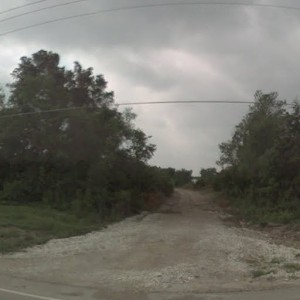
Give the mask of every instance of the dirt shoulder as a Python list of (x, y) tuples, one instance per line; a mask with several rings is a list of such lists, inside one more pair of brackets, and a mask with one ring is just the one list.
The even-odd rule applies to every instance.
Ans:
[(19, 253), (0, 257), (0, 274), (19, 276), (33, 280), (38, 280), (83, 286), (89, 286), (117, 291), (170, 292), (218, 292), (265, 289), (299, 283), (300, 269), (298, 270), (300, 252), (297, 248), (276, 244), (267, 233), (241, 227), (228, 226), (224, 221), (224, 215), (213, 206), (214, 195), (208, 192), (197, 192), (185, 190), (177, 190), (173, 197), (157, 213), (140, 215), (109, 226), (104, 230), (66, 239), (53, 240), (42, 246), (38, 246)]

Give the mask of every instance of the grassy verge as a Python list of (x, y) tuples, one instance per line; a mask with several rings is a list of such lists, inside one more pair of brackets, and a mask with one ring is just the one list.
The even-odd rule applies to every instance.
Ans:
[(300, 219), (300, 213), (299, 209), (281, 208), (274, 205), (256, 205), (252, 203), (248, 199), (244, 198), (238, 198), (230, 197), (230, 205), (233, 211), (236, 215), (241, 217), (252, 223), (257, 224), (265, 225), (270, 224), (298, 224)]
[[(221, 191), (215, 191), (211, 189), (212, 194), (216, 195), (215, 199), (218, 206), (220, 207), (238, 220), (248, 221), (248, 223), (260, 225), (263, 227), (269, 224), (286, 225), (300, 225), (300, 208), (280, 207), (277, 205), (270, 203), (264, 203), (260, 204), (258, 199), (255, 201), (250, 199), (246, 196), (242, 197), (236, 197), (225, 192)], [(201, 189), (202, 191), (206, 189)]]
[[(66, 211), (61, 211), (42, 205), (11, 205), (0, 203), (0, 254), (18, 251), (28, 247), (45, 243), (51, 239), (60, 238), (64, 238), (83, 234), (103, 228), (107, 224), (119, 221), (132, 214), (125, 215), (117, 212), (104, 218), (96, 214), (88, 214), (78, 217), (75, 213)], [(151, 212), (155, 211), (166, 201), (167, 197), (159, 193), (154, 193), (145, 195), (143, 205), (140, 211), (145, 210)]]
[(96, 215), (88, 215), (79, 219), (76, 215), (66, 212), (58, 211), (47, 207), (35, 206), (13, 206), (0, 204), (0, 253), (6, 253), (16, 251), (31, 246), (44, 243), (49, 240), (55, 238), (63, 238), (86, 233), (100, 228), (104, 225)]

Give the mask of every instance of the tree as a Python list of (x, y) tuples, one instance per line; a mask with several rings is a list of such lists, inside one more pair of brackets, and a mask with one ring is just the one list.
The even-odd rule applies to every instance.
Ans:
[(277, 93), (264, 94), (259, 90), (255, 95), (255, 103), (251, 106), (248, 113), (236, 127), (232, 139), (228, 142), (220, 144), (221, 155), (218, 164), (224, 169), (217, 177), (218, 186), (222, 186), (233, 196), (246, 201), (248, 207), (253, 207), (252, 212), (259, 211), (260, 215), (269, 215), (271, 210), (273, 218), (277, 216), (281, 216), (282, 211), (288, 211), (285, 216), (300, 214), (299, 203), (300, 137), (299, 139), (300, 129), (299, 103), (295, 103), (291, 111), (287, 109), (286, 101), (278, 100)]
[(183, 186), (192, 182), (192, 170), (180, 169), (182, 170), (176, 170), (175, 175), (175, 186)]
[[(93, 210), (105, 215), (112, 214), (122, 206), (128, 213), (142, 207), (143, 193), (148, 192), (147, 184), (155, 190), (161, 190), (162, 184), (148, 175), (150, 168), (147, 163), (157, 147), (149, 142), (150, 137), (133, 125), (135, 115), (128, 111), (121, 114), (113, 104), (113, 92), (107, 90), (107, 83), (102, 75), (94, 75), (92, 68), (84, 69), (79, 62), (75, 62), (72, 71), (60, 66), (60, 58), (58, 54), (42, 50), (29, 57), (22, 57), (19, 66), (12, 72), (13, 82), (9, 85), (10, 95), (7, 105), (0, 112), (4, 116), (13, 113), (26, 113), (19, 117), (1, 119), (0, 136), (0, 164), (6, 171), (0, 174), (2, 181), (2, 199), (20, 202), (43, 201), (50, 205), (67, 210), (75, 206), (77, 210)], [(37, 113), (45, 110), (59, 110), (54, 113)], [(77, 109), (66, 111), (58, 111), (68, 107)], [(152, 178), (152, 182), (143, 182), (143, 178)], [(121, 205), (122, 200), (128, 204)]]
[(215, 179), (217, 175), (217, 171), (216, 168), (209, 168), (205, 169), (201, 169), (200, 174), (200, 178), (198, 182), (198, 185), (203, 186), (213, 185)]
[(4, 108), (5, 104), (5, 94), (2, 88), (0, 86), (0, 109), (2, 110)]
[(300, 107), (299, 103), (295, 102), (292, 109), (291, 113), (287, 113), (286, 116), (285, 123), (278, 137), (270, 159), (270, 168), (268, 176), (273, 179), (271, 180), (277, 183), (278, 194), (286, 201), (291, 200), (297, 200), (293, 205), (299, 206), (300, 192)]

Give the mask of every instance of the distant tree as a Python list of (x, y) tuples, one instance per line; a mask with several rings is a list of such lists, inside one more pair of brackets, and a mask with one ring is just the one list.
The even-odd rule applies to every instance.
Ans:
[(4, 108), (5, 104), (5, 97), (6, 99), (5, 94), (2, 88), (0, 86), (0, 110), (2, 110)]
[(192, 170), (180, 169), (182, 170), (176, 170), (175, 173), (175, 186), (180, 187), (178, 186), (182, 186), (188, 184), (192, 182)]
[(216, 168), (208, 168), (206, 169), (201, 169), (200, 173), (200, 177), (198, 181), (197, 185), (202, 186), (204, 186), (213, 185), (215, 178), (217, 174), (217, 172)]

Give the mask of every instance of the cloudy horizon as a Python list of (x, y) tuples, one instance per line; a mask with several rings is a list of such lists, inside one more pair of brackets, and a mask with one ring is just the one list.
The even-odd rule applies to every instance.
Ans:
[[(177, 7), (162, 7), (116, 12), (75, 19), (34, 28), (0, 37), (0, 85), (3, 86), (11, 80), (10, 74), (17, 65), (21, 56), (28, 56), (42, 49), (57, 52), (61, 57), (61, 64), (71, 68), (74, 61), (79, 61), (85, 68), (93, 67), (96, 74), (103, 74), (108, 83), (108, 89), (115, 91), (115, 102), (120, 103), (128, 102), (159, 101), (214, 100), (251, 101), (256, 90), (260, 89), (266, 92), (277, 91), (281, 98), (291, 101), (300, 95), (299, 72), (300, 61), (297, 56), (300, 49), (300, 11), (255, 7), (189, 5)], [(229, 139), (235, 126), (247, 111), (249, 105), (209, 104), (165, 104), (167, 105), (134, 106), (133, 110), (138, 116), (136, 124), (152, 137), (151, 141), (158, 146), (151, 164), (168, 167), (192, 169), (196, 175), (201, 168), (214, 166), (219, 154), (218, 144)], [(61, 17), (115, 7), (134, 5), (138, 3), (174, 3), (179, 1), (166, 1), (108, 0), (102, 1), (90, 0), (33, 14), (2, 22), (4, 18), (35, 9), (60, 3), (63, 1), (48, 1), (5, 14), (1, 14), (3, 10), (30, 2), (22, 0), (14, 0), (4, 3), (0, 3), (0, 34), (21, 27)], [(235, 1), (239, 3), (259, 3), (297, 6), (297, 1)]]

